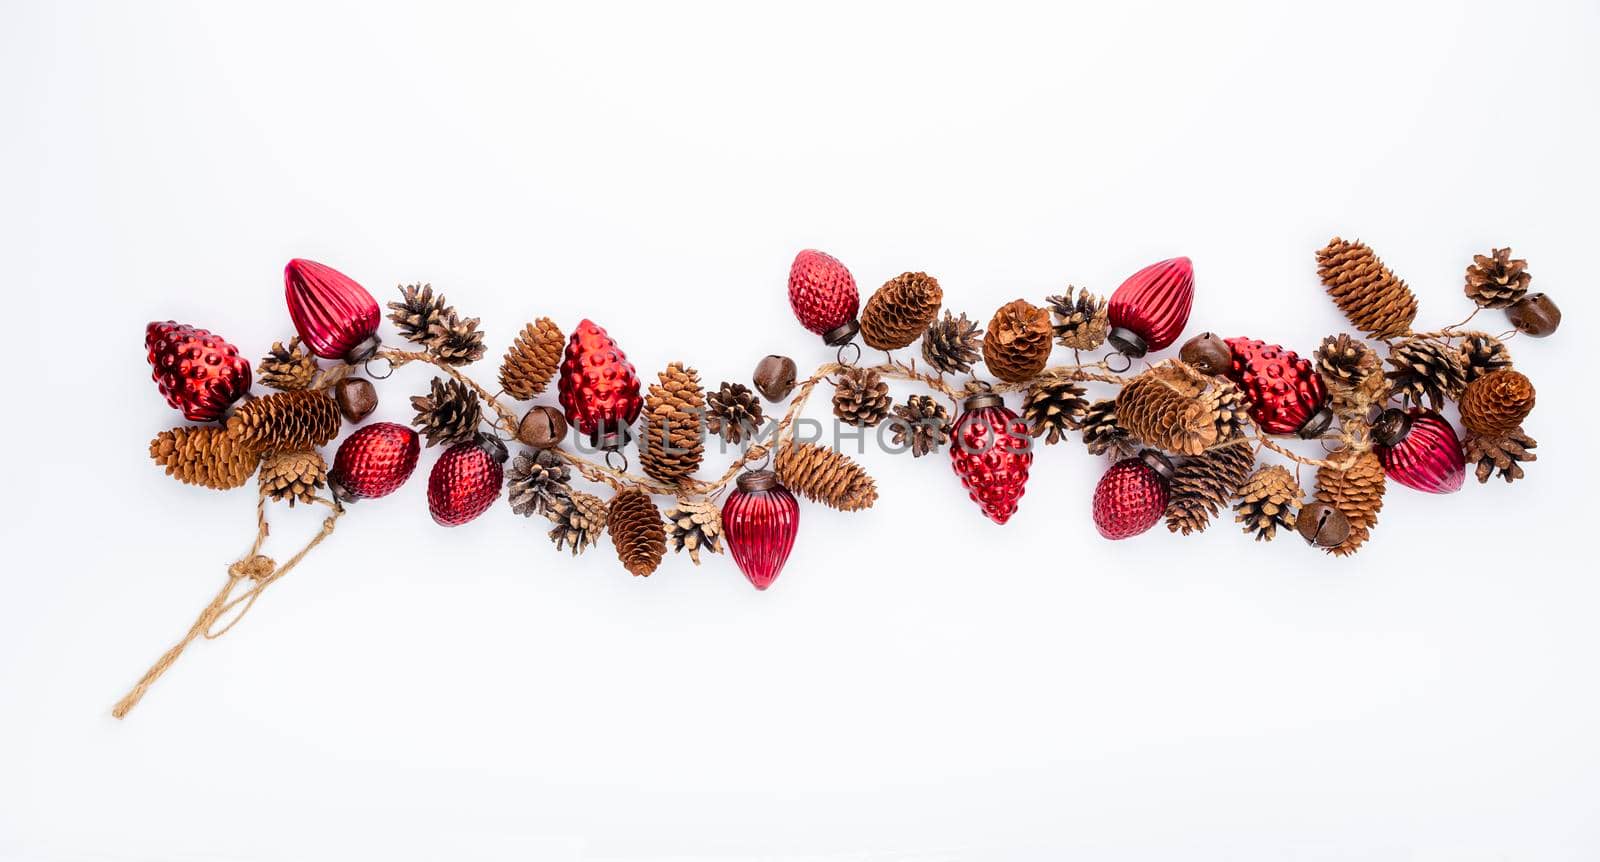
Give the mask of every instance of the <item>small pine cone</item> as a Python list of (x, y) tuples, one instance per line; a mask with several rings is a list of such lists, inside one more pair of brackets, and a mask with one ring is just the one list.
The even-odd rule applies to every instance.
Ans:
[(282, 391), (296, 391), (306, 389), (312, 382), (319, 368), (315, 358), (303, 348), (298, 337), (294, 337), (285, 345), (281, 342), (275, 342), (268, 354), (258, 366), (257, 377), (263, 385)]
[(299, 450), (280, 450), (264, 457), (260, 465), (259, 482), (261, 495), (280, 502), (287, 501), (291, 507), (297, 502), (311, 503), (327, 483), (327, 466), (322, 456), (313, 449)]
[(700, 565), (700, 551), (704, 549), (710, 553), (721, 553), (722, 521), (719, 507), (713, 502), (706, 500), (680, 500), (665, 513), (667, 542), (676, 553), (687, 550), (694, 565)]
[(1049, 312), (1022, 299), (1018, 299), (1000, 308), (991, 320), (983, 341), (983, 354), (986, 365), (995, 376), (1006, 382), (1019, 382), (1027, 380), (1042, 371), (1048, 362), (1053, 345), (1053, 333)]
[(1511, 248), (1492, 249), (1491, 256), (1475, 255), (1473, 264), (1467, 266), (1464, 290), (1466, 296), (1481, 308), (1505, 308), (1516, 303), (1526, 294), (1532, 275), (1526, 271), (1526, 261), (1521, 259), (1511, 259)]
[(566, 342), (561, 330), (548, 317), (542, 317), (534, 322), (526, 325), (504, 357), (499, 375), (502, 388), (514, 399), (526, 401), (545, 391), (560, 364)]
[(640, 490), (631, 488), (620, 492), (611, 501), (607, 518), (607, 529), (610, 533), (620, 561), (629, 572), (636, 576), (648, 576), (658, 567), (665, 552), (665, 532), (662, 516), (648, 494)]
[(1317, 370), (1329, 390), (1335, 412), (1344, 417), (1364, 417), (1370, 406), (1384, 401), (1387, 390), (1387, 383), (1378, 354), (1360, 340), (1343, 334), (1325, 337), (1316, 353), (1315, 362)]
[(1167, 360), (1142, 372), (1125, 385), (1116, 398), (1116, 420), (1134, 437), (1164, 451), (1196, 457), (1215, 444), (1237, 435), (1242, 421), (1243, 407), (1242, 395), (1230, 384), (1225, 386), (1181, 361)]
[(696, 371), (674, 361), (659, 376), (660, 382), (651, 386), (645, 399), (643, 411), (643, 439), (640, 445), (640, 461), (642, 469), (650, 476), (664, 482), (671, 483), (688, 478), (699, 468), (703, 456), (705, 432), (703, 426), (705, 396)]
[(507, 472), (508, 496), (513, 512), (527, 517), (536, 514), (549, 516), (553, 505), (571, 494), (570, 482), (571, 474), (570, 468), (554, 450), (545, 449), (534, 451), (523, 451), (514, 457)]
[[(1349, 524), (1349, 533), (1344, 542), (1326, 550), (1338, 556), (1354, 554), (1367, 539), (1382, 507), (1384, 493), (1386, 489), (1382, 463), (1375, 453), (1369, 451), (1358, 454), (1349, 469), (1341, 471), (1326, 466), (1318, 469), (1314, 500), (1331, 506), (1345, 516)], [(1337, 462), (1346, 457), (1347, 451), (1342, 449), (1329, 456), (1329, 460)]]
[(453, 312), (442, 294), (436, 296), (430, 284), (399, 286), (402, 297), (401, 301), (388, 303), (389, 317), (405, 339), (418, 344), (428, 344), (432, 337), (430, 333), (434, 321), (448, 312)]
[(1391, 349), (1388, 360), (1392, 368), (1387, 374), (1391, 392), (1420, 407), (1426, 400), (1435, 410), (1441, 408), (1445, 402), (1459, 396), (1465, 384), (1465, 371), (1459, 353), (1441, 342), (1430, 339), (1406, 338)]
[(874, 427), (888, 415), (892, 400), (888, 393), (888, 386), (877, 372), (869, 368), (849, 367), (839, 373), (832, 401), (834, 415), (841, 421), (849, 425), (866, 428)]
[(1459, 348), (1460, 358), (1464, 369), (1466, 382), (1470, 383), (1485, 375), (1497, 370), (1511, 368), (1513, 363), (1508, 350), (1502, 341), (1486, 333), (1480, 332), (1468, 332), (1463, 335)]
[(1475, 435), (1492, 438), (1501, 437), (1517, 430), (1535, 405), (1536, 395), (1534, 387), (1527, 377), (1514, 369), (1507, 368), (1491, 372), (1467, 385), (1462, 392), (1459, 403), (1462, 425)]
[(792, 441), (779, 447), (774, 466), (781, 483), (790, 490), (811, 500), (842, 511), (854, 511), (871, 507), (877, 498), (876, 483), (860, 465), (840, 452), (815, 444)]
[(1359, 242), (1348, 242), (1336, 237), (1317, 253), (1318, 274), (1328, 293), (1350, 321), (1373, 338), (1393, 338), (1408, 334), (1417, 311), (1417, 302), (1409, 287), (1389, 270), (1368, 246)]
[(1091, 403), (1085, 411), (1080, 423), (1084, 442), (1091, 455), (1108, 455), (1113, 461), (1132, 456), (1141, 448), (1140, 442), (1118, 423), (1115, 399), (1103, 399)]
[(608, 514), (606, 504), (597, 497), (574, 489), (568, 494), (551, 500), (545, 513), (547, 517), (555, 526), (548, 532), (558, 551), (569, 546), (574, 557), (597, 542), (606, 529)]
[(758, 396), (748, 387), (739, 383), (722, 382), (718, 391), (707, 393), (706, 398), (708, 413), (706, 423), (709, 431), (719, 435), (725, 442), (738, 443), (747, 438), (755, 439), (763, 423), (763, 410)]
[(1186, 535), (1205, 530), (1213, 518), (1226, 507), (1247, 479), (1255, 462), (1254, 449), (1244, 441), (1211, 449), (1198, 457), (1187, 459), (1176, 467), (1171, 481), (1169, 501), (1165, 513), (1168, 530)]
[(895, 419), (891, 420), (892, 441), (895, 446), (910, 449), (914, 458), (940, 450), (948, 441), (950, 428), (949, 416), (942, 404), (932, 397), (925, 395), (912, 395), (904, 403), (893, 408)]
[(1079, 351), (1096, 349), (1104, 343), (1109, 328), (1107, 303), (1101, 298), (1085, 290), (1069, 286), (1065, 294), (1047, 297), (1054, 321), (1053, 331), (1057, 343), (1066, 348)]
[(1258, 468), (1238, 490), (1240, 500), (1235, 506), (1236, 522), (1244, 525), (1244, 533), (1254, 532), (1258, 541), (1272, 541), (1279, 527), (1292, 533), (1295, 529), (1297, 515), (1304, 493), (1290, 471), (1280, 464)]
[(1465, 460), (1476, 465), (1476, 477), (1480, 483), (1486, 483), (1491, 476), (1497, 473), (1508, 483), (1524, 477), (1524, 472), (1520, 464), (1537, 460), (1537, 455), (1528, 450), (1536, 449), (1537, 443), (1520, 428), (1501, 437), (1486, 437), (1468, 433), (1463, 445)]
[(937, 317), (942, 303), (942, 290), (936, 278), (921, 272), (907, 272), (887, 282), (868, 299), (859, 317), (860, 330), (863, 340), (869, 347), (886, 351), (903, 348), (915, 341)]
[(429, 348), (438, 359), (451, 366), (463, 366), (475, 362), (485, 354), (484, 334), (478, 330), (479, 318), (460, 319), (454, 309), (447, 308), (442, 314), (435, 316), (429, 327)]
[(243, 444), (221, 427), (209, 425), (197, 427), (179, 427), (159, 433), (150, 443), (149, 452), (156, 464), (165, 468), (165, 473), (183, 482), (219, 490), (226, 490), (242, 486), (254, 472), (260, 460), (259, 450)]
[(412, 396), (411, 403), (416, 414), (411, 423), (426, 437), (428, 446), (452, 444), (466, 440), (475, 434), (482, 417), (480, 404), (476, 393), (462, 381), (454, 378), (435, 377), (431, 382), (429, 396)]
[(1054, 444), (1066, 438), (1068, 431), (1079, 427), (1090, 404), (1084, 397), (1086, 388), (1076, 382), (1063, 378), (1045, 378), (1031, 386), (1024, 401), (1022, 415), (1033, 437), (1044, 437), (1047, 445)]
[(922, 352), (925, 361), (942, 373), (957, 374), (969, 372), (980, 356), (980, 336), (977, 324), (968, 320), (965, 314), (954, 316), (946, 310), (943, 317), (929, 326), (923, 337)]
[(228, 432), (243, 444), (261, 451), (273, 449), (305, 449), (324, 445), (338, 434), (342, 420), (336, 401), (325, 392), (305, 390), (270, 394), (241, 404), (227, 423)]

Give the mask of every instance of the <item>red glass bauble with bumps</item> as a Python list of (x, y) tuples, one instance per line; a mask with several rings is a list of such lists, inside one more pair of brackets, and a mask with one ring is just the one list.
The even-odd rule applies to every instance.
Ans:
[(292, 259), (285, 267), (286, 300), (291, 318), (302, 341), (309, 350), (319, 357), (358, 363), (370, 358), (377, 350), (379, 343), (376, 333), (381, 317), (378, 303), (366, 289), (352, 279), (329, 266), (305, 259)]
[(806, 249), (797, 254), (792, 264), (788, 282), (788, 296), (792, 310), (805, 328), (822, 337), (828, 345), (841, 346), (851, 341), (860, 329), (856, 319), (859, 308), (859, 293), (853, 276), (840, 261), (821, 251)]
[(1265, 433), (1281, 435), (1296, 434), (1307, 439), (1315, 438), (1327, 430), (1334, 416), (1327, 405), (1329, 394), (1323, 380), (1310, 361), (1299, 357), (1292, 351), (1254, 339), (1230, 338), (1225, 340), (1232, 353), (1231, 366), (1226, 376), (1243, 392), (1250, 404), (1249, 415)]
[(965, 399), (962, 413), (955, 423), (949, 448), (953, 467), (972, 500), (980, 505), (985, 515), (998, 524), (1005, 524), (1017, 510), (1019, 501), (1024, 493), (1033, 456), (1031, 448), (1032, 440), (1026, 423), (1004, 405), (1000, 396), (993, 393), (981, 393)]
[(452, 527), (467, 523), (485, 512), (499, 496), (504, 476), (503, 464), (507, 457), (505, 446), (492, 436), (479, 434), (475, 439), (456, 444), (442, 454), (430, 473), (428, 488), (429, 509), (435, 521), (442, 526)]
[(1161, 519), (1168, 502), (1173, 468), (1164, 456), (1153, 450), (1145, 450), (1137, 456), (1117, 461), (1099, 480), (1093, 496), (1093, 517), (1099, 533), (1107, 539), (1118, 540), (1138, 535), (1149, 530)]
[(722, 525), (730, 554), (749, 582), (759, 590), (766, 590), (779, 575), (794, 545), (798, 531), (799, 507), (796, 498), (777, 481), (776, 474), (769, 470), (746, 472), (738, 478), (736, 490), (729, 496), (722, 509)]
[(1192, 263), (1188, 257), (1178, 257), (1150, 265), (1131, 276), (1114, 291), (1108, 302), (1109, 331), (1106, 339), (1117, 351), (1131, 357), (1140, 357), (1148, 352), (1161, 350), (1174, 343), (1186, 325), (1193, 304), (1194, 282)]
[(186, 419), (198, 422), (216, 421), (238, 399), (248, 393), (252, 380), (251, 364), (242, 358), (234, 345), (206, 330), (170, 321), (148, 323), (146, 333), (147, 358), (152, 368), (152, 377), (169, 405), (181, 411)]
[(330, 486), (337, 497), (346, 502), (384, 497), (401, 487), (414, 472), (420, 453), (419, 435), (410, 427), (389, 422), (379, 422), (362, 427), (345, 439), (338, 447), (329, 477)]
[(640, 384), (634, 367), (603, 329), (585, 318), (571, 335), (561, 364), (558, 385), (559, 399), (568, 422), (590, 438), (591, 443), (603, 449), (616, 449), (626, 444), (629, 437), (628, 427), (637, 419), (641, 409)]
[(1461, 443), (1450, 423), (1434, 411), (1418, 408), (1407, 410), (1392, 408), (1385, 411), (1373, 425), (1373, 439), (1386, 476), (1408, 487), (1424, 492), (1442, 494), (1458, 491), (1464, 483), (1465, 465)]

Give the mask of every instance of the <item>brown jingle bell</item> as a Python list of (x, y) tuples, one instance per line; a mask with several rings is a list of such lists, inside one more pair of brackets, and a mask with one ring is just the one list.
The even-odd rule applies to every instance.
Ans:
[(355, 377), (346, 377), (335, 384), (335, 397), (339, 408), (346, 420), (353, 424), (359, 423), (374, 411), (378, 405), (378, 398), (375, 388), (371, 382), (363, 378)]
[(1314, 502), (1302, 507), (1296, 521), (1296, 529), (1309, 544), (1323, 548), (1333, 548), (1343, 544), (1349, 535), (1350, 525), (1347, 517), (1335, 507), (1326, 503)]
[(794, 389), (798, 372), (796, 364), (790, 357), (776, 355), (768, 355), (759, 362), (753, 374), (753, 385), (768, 402), (778, 402), (787, 397)]
[(538, 405), (529, 409), (519, 423), (516, 436), (519, 441), (536, 449), (548, 449), (559, 445), (566, 438), (568, 427), (566, 420), (561, 411), (548, 405)]

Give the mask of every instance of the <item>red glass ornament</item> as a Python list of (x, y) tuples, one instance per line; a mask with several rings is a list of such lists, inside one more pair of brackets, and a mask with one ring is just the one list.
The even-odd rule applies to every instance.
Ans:
[(442, 526), (453, 527), (469, 522), (486, 511), (499, 496), (503, 480), (503, 463), (508, 456), (505, 447), (495, 438), (481, 434), (475, 439), (456, 444), (442, 454), (430, 473), (428, 488), (429, 509), (435, 521)]
[(775, 474), (770, 469), (744, 473), (738, 478), (736, 490), (729, 496), (722, 509), (723, 528), (729, 550), (735, 562), (753, 586), (759, 590), (766, 590), (779, 575), (794, 545), (798, 531), (799, 507), (796, 498), (778, 482)]
[(1186, 257), (1178, 257), (1147, 266), (1128, 278), (1111, 296), (1108, 303), (1108, 317), (1111, 327), (1106, 338), (1118, 352), (1135, 358), (1170, 346), (1181, 333), (1189, 317), (1194, 294), (1192, 262)]
[(603, 329), (585, 318), (571, 335), (561, 364), (558, 384), (559, 398), (568, 422), (590, 437), (592, 443), (603, 449), (616, 449), (626, 444), (629, 437), (628, 427), (637, 419), (642, 406), (639, 381), (634, 367)]
[(330, 486), (337, 497), (347, 502), (384, 497), (401, 487), (413, 473), (418, 461), (420, 445), (417, 433), (409, 427), (388, 421), (363, 426), (343, 441), (338, 448), (329, 476)]
[(1117, 461), (1099, 480), (1093, 496), (1093, 517), (1098, 530), (1103, 537), (1114, 541), (1145, 533), (1160, 520), (1168, 503), (1172, 467), (1165, 457), (1152, 450), (1146, 450), (1137, 456)]
[(949, 450), (953, 467), (972, 500), (979, 504), (985, 515), (998, 524), (1005, 524), (1017, 510), (1019, 500), (1023, 496), (1033, 456), (1031, 448), (1032, 440), (1025, 422), (1004, 405), (1000, 396), (993, 393), (981, 393), (965, 399), (962, 413), (955, 423)]
[(1323, 380), (1310, 361), (1299, 357), (1292, 351), (1254, 339), (1230, 338), (1226, 342), (1232, 353), (1231, 367), (1226, 376), (1240, 388), (1250, 403), (1249, 414), (1265, 433), (1278, 435), (1295, 434), (1308, 439), (1320, 436), (1327, 428), (1334, 417), (1327, 405), (1329, 395)]
[(859, 308), (859, 293), (853, 276), (840, 261), (821, 251), (806, 249), (796, 255), (788, 278), (788, 295), (792, 310), (805, 328), (822, 337), (828, 345), (841, 346), (851, 341), (860, 329), (856, 319)]
[(250, 363), (242, 358), (234, 345), (208, 331), (170, 321), (148, 323), (146, 333), (147, 358), (152, 368), (152, 377), (169, 406), (180, 410), (188, 421), (207, 422), (217, 420), (231, 404), (248, 392), (253, 378)]
[(302, 259), (292, 259), (285, 268), (286, 298), (290, 315), (302, 341), (311, 352), (322, 358), (342, 359), (353, 364), (369, 359), (380, 344), (375, 333), (381, 320), (379, 305), (369, 292), (356, 282), (338, 271), (321, 263)]
[(1407, 410), (1392, 408), (1383, 412), (1373, 427), (1373, 436), (1386, 476), (1408, 487), (1424, 492), (1442, 494), (1458, 491), (1464, 483), (1465, 466), (1461, 443), (1449, 422), (1434, 411), (1418, 408)]

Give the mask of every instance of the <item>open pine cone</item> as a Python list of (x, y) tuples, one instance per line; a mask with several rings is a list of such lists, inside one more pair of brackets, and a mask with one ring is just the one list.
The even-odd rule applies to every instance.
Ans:
[(758, 396), (748, 387), (740, 383), (723, 382), (716, 392), (707, 393), (707, 427), (710, 433), (718, 434), (725, 442), (738, 443), (747, 438), (755, 439), (764, 421), (763, 409)]
[(1393, 394), (1404, 397), (1412, 405), (1421, 406), (1426, 402), (1437, 410), (1447, 401), (1458, 397), (1465, 384), (1465, 372), (1459, 353), (1443, 343), (1432, 339), (1408, 338), (1394, 345), (1387, 360), (1393, 369), (1386, 374)]
[(1053, 344), (1053, 332), (1049, 312), (1022, 299), (1017, 299), (1000, 308), (991, 320), (983, 342), (984, 361), (992, 374), (1005, 382), (1022, 382), (1038, 374), (1048, 363)]
[(642, 415), (644, 433), (640, 445), (640, 461), (642, 469), (650, 476), (663, 482), (672, 483), (688, 478), (699, 468), (703, 455), (705, 434), (703, 419), (705, 396), (696, 371), (674, 361), (659, 376), (659, 383), (651, 385), (645, 399)]
[(1490, 477), (1497, 473), (1508, 483), (1523, 478), (1525, 474), (1520, 464), (1537, 460), (1537, 455), (1531, 451), (1538, 443), (1520, 428), (1506, 435), (1497, 437), (1484, 437), (1469, 432), (1463, 444), (1464, 455), (1467, 462), (1475, 464), (1475, 476), (1480, 483), (1486, 483)]
[(389, 319), (407, 341), (427, 345), (432, 339), (431, 330), (434, 322), (446, 312), (451, 310), (442, 294), (436, 296), (430, 284), (400, 285), (401, 301), (386, 304), (390, 310)]
[(1239, 501), (1235, 506), (1236, 522), (1242, 524), (1245, 533), (1255, 532), (1256, 541), (1272, 541), (1280, 528), (1290, 532), (1295, 530), (1297, 515), (1304, 493), (1291, 472), (1281, 465), (1270, 465), (1257, 469), (1238, 490)]
[(605, 502), (592, 495), (574, 490), (567, 495), (551, 499), (545, 514), (554, 525), (548, 534), (558, 551), (569, 546), (574, 557), (594, 544), (605, 531), (608, 518), (608, 510)]
[(1109, 330), (1107, 302), (1086, 290), (1069, 286), (1064, 294), (1047, 297), (1054, 321), (1053, 330), (1057, 343), (1066, 348), (1080, 351), (1097, 349), (1104, 341)]
[(1225, 508), (1248, 477), (1255, 461), (1253, 448), (1246, 441), (1211, 449), (1197, 457), (1186, 459), (1175, 468), (1170, 487), (1170, 494), (1165, 516), (1168, 530), (1186, 535), (1204, 530), (1218, 513)]
[(302, 390), (275, 393), (241, 403), (227, 423), (228, 432), (246, 446), (262, 451), (273, 449), (301, 449), (322, 446), (338, 434), (343, 420), (335, 400), (323, 391)]
[(811, 500), (842, 511), (854, 511), (871, 507), (877, 498), (876, 483), (859, 464), (837, 451), (811, 443), (791, 441), (779, 447), (773, 464), (780, 481), (786, 488)]
[(907, 272), (887, 282), (871, 295), (858, 317), (862, 339), (869, 347), (886, 351), (902, 348), (914, 342), (937, 317), (942, 303), (942, 290), (936, 278), (921, 272)]
[(549, 516), (554, 504), (570, 496), (571, 469), (554, 450), (544, 449), (535, 451), (523, 451), (513, 458), (507, 471), (508, 497), (513, 512), (527, 517), (536, 514)]
[(282, 391), (294, 391), (306, 389), (312, 382), (319, 369), (315, 357), (302, 347), (299, 337), (294, 337), (285, 345), (281, 342), (275, 342), (268, 354), (260, 363), (257, 370), (257, 378), (263, 385)]
[(297, 501), (310, 504), (327, 484), (327, 464), (315, 450), (302, 450), (281, 450), (266, 456), (261, 462), (259, 476), (260, 494), (275, 501), (288, 502), (291, 508)]
[(915, 458), (940, 450), (948, 441), (950, 428), (949, 417), (942, 404), (932, 397), (925, 395), (911, 395), (904, 403), (893, 408), (895, 418), (891, 421), (892, 441), (895, 446), (909, 449)]
[(943, 317), (930, 325), (923, 336), (922, 353), (925, 361), (941, 373), (957, 374), (969, 372), (980, 356), (980, 336), (977, 324), (968, 320), (965, 314), (954, 316), (946, 310)]
[(410, 401), (416, 413), (412, 422), (426, 438), (428, 446), (461, 442), (473, 436), (482, 418), (481, 407), (476, 392), (456, 378), (433, 377), (428, 396), (413, 396)]
[(1319, 276), (1330, 296), (1353, 324), (1373, 338), (1388, 339), (1408, 334), (1417, 311), (1417, 301), (1408, 286), (1386, 267), (1370, 248), (1359, 242), (1347, 242), (1335, 236), (1317, 255)]
[(462, 366), (475, 362), (484, 355), (483, 333), (478, 330), (479, 318), (461, 319), (453, 308), (447, 308), (440, 314), (435, 316), (429, 326), (429, 348), (440, 361), (453, 366)]
[(559, 367), (565, 346), (565, 338), (557, 325), (547, 317), (541, 317), (532, 323), (527, 324), (515, 340), (503, 359), (499, 375), (501, 385), (508, 395), (517, 400), (530, 400), (545, 390)]
[(197, 427), (179, 427), (159, 433), (150, 443), (149, 450), (152, 460), (170, 475), (185, 483), (221, 490), (241, 487), (255, 471), (261, 457), (259, 450), (244, 444), (221, 427), (209, 425)]
[(693, 563), (700, 565), (700, 551), (703, 549), (710, 553), (722, 553), (721, 541), (723, 526), (719, 507), (713, 502), (706, 500), (681, 500), (665, 513), (667, 541), (676, 553), (687, 550)]
[(607, 521), (607, 529), (610, 533), (620, 561), (629, 572), (636, 576), (647, 576), (654, 572), (665, 553), (665, 532), (661, 514), (646, 493), (633, 487), (617, 493), (610, 504)]
[(1465, 295), (1481, 308), (1506, 308), (1520, 300), (1527, 292), (1532, 275), (1526, 271), (1526, 261), (1521, 259), (1511, 259), (1511, 248), (1492, 249), (1491, 255), (1474, 255), (1474, 262), (1466, 269)]
[(1111, 460), (1116, 461), (1133, 456), (1143, 445), (1118, 423), (1115, 399), (1102, 399), (1092, 403), (1087, 407), (1080, 422), (1083, 440), (1091, 455), (1107, 455)]
[(1502, 341), (1486, 333), (1473, 331), (1463, 334), (1459, 347), (1460, 360), (1464, 370), (1466, 383), (1470, 383), (1483, 376), (1497, 370), (1511, 368), (1513, 364), (1509, 351)]
[(888, 415), (892, 400), (888, 393), (888, 387), (878, 372), (868, 368), (850, 367), (841, 371), (838, 376), (832, 401), (834, 415), (845, 424), (865, 428), (874, 427)]
[(1036, 438), (1043, 436), (1046, 446), (1067, 438), (1068, 431), (1079, 427), (1090, 403), (1085, 399), (1085, 388), (1077, 382), (1064, 378), (1044, 378), (1030, 387), (1023, 404), (1022, 417), (1028, 425), (1031, 435)]

